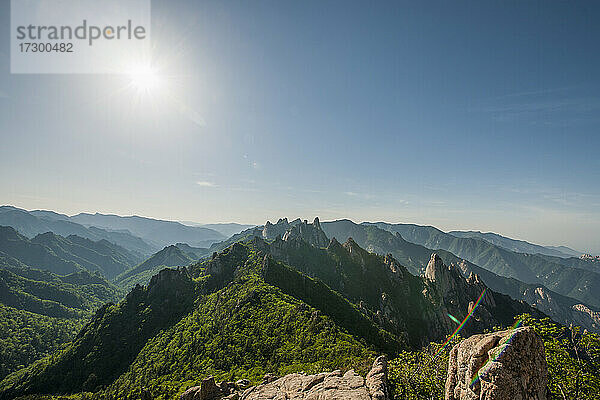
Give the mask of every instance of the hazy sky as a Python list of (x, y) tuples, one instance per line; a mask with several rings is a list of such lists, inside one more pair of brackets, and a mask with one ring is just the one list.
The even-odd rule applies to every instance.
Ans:
[(98, 211), (192, 221), (261, 223), (284, 216), (314, 217), (430, 224), (440, 228), (491, 231), (544, 244), (564, 244), (583, 250), (600, 252), (600, 31), (598, 2), (504, 1), (375, 2), (283, 1), (152, 1), (154, 64), (160, 71), (161, 87), (150, 94), (123, 89), (131, 79), (121, 75), (10, 75), (9, 70), (9, 1), (0, 4), (0, 163), (0, 202), (30, 209), (40, 208), (69, 213)]

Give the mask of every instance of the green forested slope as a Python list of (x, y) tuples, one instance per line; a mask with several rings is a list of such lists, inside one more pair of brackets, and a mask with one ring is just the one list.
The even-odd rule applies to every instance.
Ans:
[(98, 307), (109, 301), (118, 301), (122, 295), (122, 291), (98, 275), (93, 275), (85, 270), (63, 276), (29, 267), (11, 257), (0, 254), (0, 328), (0, 341), (2, 348), (0, 355), (0, 378), (57, 349), (63, 344), (71, 340)]
[[(236, 245), (217, 257), (190, 270), (184, 269), (177, 271), (166, 269), (152, 279), (148, 287), (136, 287), (120, 305), (107, 305), (97, 313), (92, 321), (64, 351), (34, 364), (10, 376), (1, 383), (1, 396), (10, 397), (18, 393), (37, 392), (76, 392), (82, 390), (94, 390), (110, 383), (122, 373), (126, 373), (109, 388), (110, 394), (139, 389), (135, 384), (141, 382), (169, 395), (180, 389), (187, 381), (210, 372), (218, 374), (235, 374), (256, 378), (266, 371), (312, 369), (341, 365), (361, 367), (372, 355), (366, 344), (351, 336), (333, 321), (305, 303), (291, 297), (262, 279), (263, 257), (244, 245)], [(348, 312), (358, 315), (359, 311), (351, 307)], [(153, 358), (152, 367), (148, 366), (148, 358)], [(330, 292), (324, 285), (321, 290)]]
[(256, 277), (248, 277), (209, 295), (200, 302), (197, 308), (173, 327), (160, 333), (146, 344), (125, 374), (109, 387), (107, 393), (119, 397), (139, 391), (140, 387), (150, 388), (151, 393), (161, 395), (156, 398), (172, 398), (189, 386), (197, 384), (202, 376), (213, 375), (221, 380), (233, 380), (247, 378), (257, 384), (266, 372), (281, 374), (300, 371), (309, 373), (338, 368), (355, 368), (364, 371), (374, 355), (365, 345), (341, 329), (330, 319), (298, 300), (263, 282)]
[(21, 310), (0, 304), (0, 380), (10, 373), (29, 365), (34, 361), (44, 357), (55, 351), (72, 339), (83, 326), (85, 322), (85, 318), (57, 318)]
[[(585, 332), (578, 328), (568, 328), (554, 322), (548, 318), (539, 319), (526, 315), (515, 316), (515, 320), (521, 319), (523, 326), (532, 326), (537, 334), (542, 337), (548, 368), (548, 383), (551, 399), (598, 399), (600, 392), (600, 335)], [(449, 353), (453, 346), (446, 347), (436, 358), (435, 356), (442, 347), (441, 343), (432, 343), (418, 351), (405, 351), (389, 363), (389, 377), (394, 389), (395, 399), (410, 400), (444, 400), (444, 386), (447, 374)], [(460, 338), (455, 338), (451, 344), (459, 343)]]
[[(245, 243), (236, 243), (206, 261), (176, 270), (164, 269), (152, 278), (147, 287), (137, 285), (120, 304), (103, 306), (89, 323), (65, 349), (8, 376), (0, 384), (0, 398), (11, 398), (24, 394), (96, 392), (109, 398), (123, 398), (127, 393), (138, 397), (141, 387), (149, 388), (155, 398), (173, 398), (188, 386), (210, 374), (229, 379), (244, 377), (256, 380), (266, 372), (315, 371), (332, 368), (357, 368), (363, 371), (374, 354), (384, 352), (391, 356), (432, 339), (441, 339), (455, 328), (447, 313), (463, 318), (472, 302), (483, 293), (484, 285), (476, 280), (466, 281), (455, 269), (444, 266), (438, 257), (431, 257), (428, 279), (413, 276), (394, 259), (367, 252), (350, 239), (343, 245), (333, 239), (326, 248), (322, 247), (324, 235), (317, 220), (312, 225), (305, 222), (295, 224), (283, 239), (278, 235), (273, 242), (255, 238)], [(464, 332), (476, 332), (489, 327), (508, 323), (516, 313), (533, 309), (504, 296), (488, 290)]]

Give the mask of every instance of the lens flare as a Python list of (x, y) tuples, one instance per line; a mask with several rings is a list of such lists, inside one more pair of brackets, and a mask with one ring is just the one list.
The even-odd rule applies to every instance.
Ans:
[(460, 325), (461, 322), (455, 317), (452, 315), (448, 313), (447, 315), (451, 320)]
[[(437, 357), (448, 345), (451, 341), (462, 329), (473, 314), (475, 310), (481, 302), (484, 296), (487, 291), (487, 288), (485, 288), (467, 315), (464, 319), (450, 336), (449, 336), (440, 349), (436, 354), (433, 359), (437, 358)], [(454, 318), (453, 320), (459, 321)]]
[(518, 328), (522, 322), (521, 318), (515, 322), (511, 328), (512, 332), (504, 342), (504, 343), (501, 347), (500, 351), (487, 361), (477, 372), (470, 383), (470, 388), (474, 385), (480, 380), (480, 376), (486, 373), (491, 367), (492, 363), (498, 360), (512, 341), (515, 335), (517, 327)]

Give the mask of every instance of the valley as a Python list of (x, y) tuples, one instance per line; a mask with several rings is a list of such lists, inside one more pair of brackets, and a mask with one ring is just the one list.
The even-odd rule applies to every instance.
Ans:
[[(551, 319), (565, 326), (579, 326), (591, 332), (600, 332), (600, 318), (595, 305), (600, 302), (594, 291), (569, 298), (575, 288), (589, 287), (579, 281), (571, 285), (555, 283), (576, 273), (593, 282), (595, 271), (590, 262), (551, 250), (542, 255), (516, 252), (471, 234), (455, 236), (432, 228), (413, 225), (354, 223), (350, 219), (324, 222), (282, 219), (246, 229), (224, 240), (180, 242), (181, 233), (174, 234), (172, 244), (145, 256), (126, 244), (154, 242), (121, 230), (123, 241), (90, 238), (90, 226), (78, 230), (89, 237), (28, 230), (21, 224), (0, 227), (0, 341), (6, 345), (1, 362), (0, 398), (10, 399), (25, 395), (47, 395), (86, 392), (117, 399), (137, 395), (142, 388), (158, 398), (176, 398), (201, 376), (211, 375), (220, 380), (260, 382), (264, 374), (313, 373), (334, 369), (355, 370), (364, 375), (378, 353), (390, 357), (391, 379), (401, 393), (413, 384), (404, 380), (427, 378), (404, 374), (395, 360), (414, 357), (453, 333), (456, 319), (469, 319), (459, 333), (465, 337), (494, 328), (511, 326), (517, 316), (526, 315), (532, 325)], [(477, 297), (481, 297), (472, 316), (467, 315)], [(48, 218), (48, 213), (36, 212), (34, 218)], [(536, 248), (519, 242), (522, 250)], [(52, 214), (51, 221), (62, 221)], [(439, 381), (431, 390), (439, 390)]]

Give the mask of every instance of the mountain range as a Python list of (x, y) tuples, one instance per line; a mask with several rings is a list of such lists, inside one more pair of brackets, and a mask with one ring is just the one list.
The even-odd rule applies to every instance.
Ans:
[[(368, 252), (350, 238), (343, 243), (327, 238), (317, 218), (312, 224), (305, 221), (288, 225), (283, 235), (271, 241), (256, 236), (233, 244), (209, 259), (178, 270), (164, 269), (152, 278), (147, 286), (136, 286), (120, 304), (103, 306), (64, 351), (7, 377), (0, 385), (0, 397), (7, 398), (30, 393), (67, 393), (104, 390), (107, 395), (121, 398), (130, 395), (141, 387), (171, 397), (182, 391), (193, 376), (210, 374), (231, 379), (243, 377), (257, 379), (265, 373), (318, 369), (343, 366), (359, 368), (367, 364), (377, 351), (392, 355), (404, 349), (417, 348), (431, 340), (441, 340), (456, 327), (449, 314), (461, 319), (472, 309), (473, 318), (464, 329), (465, 334), (474, 333), (493, 326), (511, 324), (514, 316), (523, 313), (543, 315), (528, 305), (488, 289), (477, 275), (463, 278), (456, 267), (446, 266), (436, 254), (431, 255), (423, 277), (413, 275), (391, 256), (383, 256)], [(473, 303), (479, 296), (479, 306), (473, 309)]]
[(498, 275), (516, 279), (524, 283), (541, 284), (562, 295), (572, 297), (595, 307), (600, 307), (600, 269), (591, 262), (572, 257), (567, 259), (563, 259), (559, 257), (553, 258), (545, 255), (521, 253), (510, 251), (484, 240), (475, 238), (460, 238), (431, 227), (408, 224), (398, 224), (376, 223), (372, 225), (399, 234), (407, 241), (424, 246), (431, 249), (443, 249)]
[(533, 254), (539, 254), (566, 258), (579, 256), (584, 252), (579, 252), (565, 246), (554, 247), (552, 246), (542, 246), (534, 244), (521, 240), (516, 240), (491, 232), (484, 233), (477, 231), (450, 231), (449, 234), (461, 238), (473, 238), (482, 239), (495, 245), (515, 252)]
[[(451, 317), (462, 320), (482, 293), (482, 301), (461, 333), (468, 335), (498, 326), (509, 326), (516, 315), (525, 313), (541, 318), (547, 316), (565, 325), (578, 325), (592, 332), (600, 332), (600, 268), (593, 257), (572, 257), (568, 248), (550, 248), (485, 232), (444, 232), (433, 227), (408, 224), (360, 223), (344, 220), (325, 222), (282, 219), (259, 226), (225, 225), (234, 235), (213, 234), (197, 227), (139, 217), (81, 214), (71, 217), (49, 211), (27, 211), (7, 206), (0, 208), (0, 237), (0, 378), (16, 371), (0, 383), (0, 399), (30, 393), (70, 393), (86, 390), (123, 398), (146, 386), (167, 397), (182, 392), (192, 377), (209, 373), (224, 379), (242, 377), (257, 380), (266, 372), (319, 371), (326, 367), (364, 368), (378, 352), (392, 355), (442, 339), (456, 327)], [(248, 336), (258, 338), (252, 343), (242, 340)], [(197, 365), (188, 365), (191, 356)], [(147, 364), (158, 366), (148, 371)]]
[[(130, 216), (126, 217), (96, 213), (95, 214), (81, 213), (73, 216), (69, 216), (51, 211), (37, 210), (29, 211), (10, 206), (0, 206), (0, 225), (13, 227), (21, 234), (30, 238), (42, 233), (51, 232), (63, 236), (74, 235), (93, 240), (105, 239), (112, 243), (117, 244), (140, 256), (148, 256), (166, 246), (179, 242), (198, 247), (207, 247), (228, 237), (217, 230), (199, 226), (188, 226), (178, 222), (161, 220), (136, 216)], [(238, 226), (224, 223), (220, 229), (228, 232), (237, 230)], [(239, 229), (245, 227), (240, 224)], [(219, 223), (212, 226), (221, 226)]]

